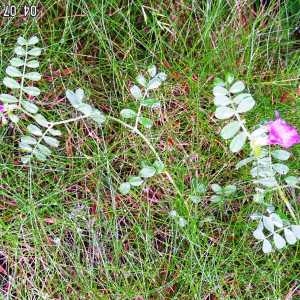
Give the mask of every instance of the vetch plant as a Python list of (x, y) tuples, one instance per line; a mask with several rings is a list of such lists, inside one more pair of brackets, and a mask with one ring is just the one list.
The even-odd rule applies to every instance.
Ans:
[(28, 164), (34, 158), (40, 161), (46, 161), (52, 153), (52, 149), (60, 146), (59, 138), (62, 134), (58, 127), (65, 124), (73, 122), (77, 122), (84, 119), (89, 119), (98, 126), (102, 126), (107, 121), (116, 122), (141, 138), (145, 143), (154, 155), (154, 162), (150, 165), (143, 165), (137, 176), (129, 176), (126, 181), (119, 186), (119, 191), (124, 195), (130, 192), (132, 188), (140, 186), (149, 178), (155, 175), (163, 173), (174, 187), (177, 193), (181, 196), (183, 195), (177, 186), (171, 175), (166, 169), (164, 164), (160, 156), (150, 141), (142, 131), (150, 129), (154, 124), (151, 119), (143, 115), (145, 109), (155, 109), (160, 107), (160, 101), (155, 98), (150, 96), (151, 92), (159, 87), (166, 79), (166, 74), (162, 72), (157, 72), (156, 66), (150, 66), (147, 71), (147, 76), (141, 74), (137, 76), (136, 81), (138, 85), (133, 85), (130, 89), (131, 94), (138, 103), (137, 110), (125, 108), (120, 112), (121, 118), (117, 118), (110, 115), (106, 115), (101, 111), (88, 103), (83, 90), (79, 88), (74, 91), (66, 90), (66, 97), (78, 114), (76, 117), (64, 120), (54, 122), (48, 119), (41, 113), (39, 108), (34, 101), (36, 97), (40, 95), (40, 89), (32, 84), (41, 79), (41, 75), (36, 71), (27, 70), (39, 68), (38, 56), (42, 53), (42, 49), (35, 46), (39, 41), (35, 36), (27, 40), (22, 37), (18, 38), (15, 50), (16, 57), (12, 58), (6, 70), (7, 75), (3, 80), (3, 84), (7, 87), (9, 91), (0, 95), (0, 115), (3, 124), (9, 122), (18, 123), (22, 114), (32, 121), (27, 127), (26, 131), (21, 137), (19, 143), (19, 147), (23, 155), (21, 159), (24, 164)]
[[(236, 170), (248, 164), (252, 164), (250, 172), (256, 192), (253, 198), (255, 202), (268, 206), (270, 203), (266, 202), (265, 197), (268, 193), (277, 194), (286, 206), (294, 222), (298, 223), (294, 210), (285, 192), (285, 188), (299, 189), (299, 177), (288, 175), (289, 169), (285, 162), (291, 157), (291, 153), (286, 149), (300, 142), (300, 136), (296, 128), (281, 119), (278, 112), (276, 112), (276, 120), (257, 126), (252, 132), (247, 128), (244, 114), (252, 109), (255, 105), (255, 101), (251, 95), (246, 89), (243, 81), (234, 81), (233, 76), (229, 75), (225, 81), (218, 79), (215, 83), (213, 90), (214, 98), (214, 102), (217, 107), (215, 113), (215, 117), (220, 120), (230, 120), (223, 128), (220, 133), (222, 138), (229, 141), (229, 149), (234, 153), (240, 152), (246, 145), (249, 141), (250, 151), (249, 156), (240, 161), (236, 165)], [(280, 216), (273, 211), (269, 216), (261, 216), (259, 226), (255, 232), (254, 237), (262, 241), (262, 248), (265, 253), (269, 253), (273, 249), (268, 236), (264, 239), (262, 233), (263, 229), (269, 230), (274, 238), (274, 242), (275, 248), (280, 249), (287, 244), (290, 244), (297, 239), (299, 225), (291, 225), (286, 221), (281, 220)], [(279, 227), (279, 233), (271, 229), (278, 224), (286, 224), (288, 225)], [(275, 148), (274, 150), (274, 145), (279, 145), (285, 149)], [(281, 238), (279, 237), (281, 232), (285, 233)], [(277, 223), (272, 223), (275, 217)], [(286, 244), (281, 240), (285, 238)], [(280, 219), (282, 223), (278, 223)], [(270, 220), (268, 224), (266, 220)]]

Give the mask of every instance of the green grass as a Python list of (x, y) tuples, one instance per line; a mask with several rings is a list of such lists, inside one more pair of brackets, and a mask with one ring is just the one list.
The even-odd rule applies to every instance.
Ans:
[[(149, 200), (145, 193), (137, 190), (127, 196), (120, 196), (116, 189), (122, 178), (138, 173), (142, 161), (153, 162), (154, 157), (141, 140), (117, 124), (109, 123), (100, 130), (84, 122), (65, 126), (60, 150), (46, 163), (34, 163), (31, 168), (20, 166), (20, 157), (16, 149), (18, 129), (0, 126), (0, 261), (10, 277), (0, 271), (1, 288), (10, 281), (9, 299), (283, 299), (299, 278), (300, 262), (299, 244), (267, 256), (263, 254), (251, 235), (256, 223), (249, 222), (249, 214), (262, 208), (250, 200), (254, 189), (249, 183), (249, 169), (235, 171), (234, 166), (240, 157), (231, 153), (218, 134), (221, 124), (213, 119), (213, 76), (223, 76), (227, 71), (245, 81), (258, 104), (248, 118), (249, 126), (274, 118), (274, 110), (279, 110), (284, 118), (300, 129), (299, 96), (299, 44), (291, 33), (299, 20), (300, 1), (285, 1), (276, 13), (275, 3), (255, 16), (251, 12), (252, 5), (248, 3), (243, 10), (247, 23), (242, 26), (234, 1), (136, 1), (71, 1), (44, 0), (40, 8), (42, 16), (36, 19), (21, 20), (20, 16), (9, 19), (2, 19), (0, 53), (2, 79), (16, 39), (20, 35), (38, 35), (45, 50), (42, 56), (41, 72), (50, 75), (57, 70), (73, 70), (68, 76), (58, 76), (50, 83), (43, 79), (39, 85), (43, 92), (38, 102), (49, 119), (56, 120), (72, 116), (73, 112), (63, 97), (65, 89), (83, 88), (89, 96), (90, 102), (115, 117), (123, 107), (136, 107), (127, 90), (138, 72), (153, 63), (168, 74), (168, 80), (156, 95), (163, 103), (160, 122), (156, 112), (151, 117), (157, 121), (154, 129), (145, 133), (157, 148), (186, 199), (189, 195), (191, 178), (197, 177), (205, 183), (235, 183), (239, 185), (238, 197), (220, 207), (213, 206), (205, 199), (197, 205), (188, 202), (191, 213), (188, 217), (182, 198), (178, 197), (165, 177), (157, 176), (146, 185), (157, 195), (157, 203)], [(172, 208), (188, 219), (188, 225), (182, 230), (167, 215)], [(300, 145), (294, 147), (290, 166), (295, 174), (299, 173)], [(287, 101), (283, 103), (279, 100), (285, 94), (289, 94)], [(275, 199), (275, 203), (284, 212), (284, 205)], [(299, 218), (299, 203), (292, 203), (297, 209)], [(88, 136), (92, 130), (98, 138)]]

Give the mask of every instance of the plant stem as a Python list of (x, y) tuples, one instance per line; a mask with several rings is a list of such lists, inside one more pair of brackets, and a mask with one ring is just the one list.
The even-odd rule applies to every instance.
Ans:
[(280, 186), (279, 184), (278, 186), (278, 191), (279, 195), (285, 204), (289, 211), (291, 215), (295, 222), (296, 221), (297, 223), (297, 219), (292, 207), (284, 192)]
[(138, 111), (135, 122), (134, 130), (135, 132), (138, 128), (138, 124), (141, 113), (142, 105), (141, 106), (141, 101), (143, 101), (147, 95), (148, 94), (148, 90), (146, 89), (144, 93), (142, 98), (139, 100), (140, 102)]
[(28, 48), (28, 46), (26, 43), (25, 50), (24, 64), (23, 67), (22, 74), (20, 86), (20, 91), (19, 96), (18, 103), (21, 107), (21, 102), (23, 94), (23, 89), (25, 76), (26, 66), (28, 56), (27, 52)]
[[(144, 141), (155, 156), (157, 160), (161, 163), (163, 163), (162, 159), (161, 158), (149, 140), (141, 131), (134, 127), (117, 118), (110, 116), (108, 116), (106, 117), (115, 122), (116, 122), (129, 129), (133, 132), (139, 135)], [(183, 193), (182, 193), (177, 185), (174, 180), (170, 173), (166, 170), (164, 172), (166, 175), (168, 179), (175, 189), (178, 195), (179, 195), (182, 197), (183, 197)], [(185, 203), (187, 207), (188, 207), (186, 203)]]

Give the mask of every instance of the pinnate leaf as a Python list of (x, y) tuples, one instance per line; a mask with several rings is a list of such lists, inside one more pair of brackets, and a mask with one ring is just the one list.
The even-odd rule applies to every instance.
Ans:
[(131, 183), (125, 182), (121, 184), (120, 183), (119, 190), (122, 195), (125, 195), (129, 193), (131, 187), (130, 184)]

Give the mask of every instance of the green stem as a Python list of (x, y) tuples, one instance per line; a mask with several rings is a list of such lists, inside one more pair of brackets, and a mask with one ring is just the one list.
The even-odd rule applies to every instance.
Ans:
[(278, 184), (278, 191), (279, 195), (285, 204), (291, 215), (295, 222), (296, 221), (297, 223), (297, 219), (292, 207), (289, 201), (281, 187)]
[(148, 90), (146, 89), (143, 95), (142, 99), (138, 100), (140, 101), (138, 112), (136, 116), (135, 124), (134, 129), (135, 132), (138, 128), (138, 124), (141, 113), (142, 106), (141, 101), (143, 101), (147, 95), (148, 94)]
[(23, 67), (21, 80), (20, 87), (20, 91), (19, 96), (18, 103), (21, 107), (21, 103), (23, 94), (24, 81), (25, 79), (26, 65), (28, 56), (27, 52), (28, 48), (28, 46), (26, 43), (25, 51), (26, 53), (24, 59), (24, 63)]
[[(161, 163), (163, 163), (162, 159), (161, 158), (149, 140), (141, 131), (134, 127), (117, 118), (110, 116), (108, 116), (106, 117), (115, 122), (116, 122), (129, 129), (134, 133), (135, 133), (141, 137), (144, 141), (155, 156), (157, 160)], [(170, 173), (166, 170), (164, 172), (168, 179), (175, 189), (178, 195), (179, 195), (182, 197), (183, 197), (183, 193), (182, 193), (177, 185), (174, 180)], [(188, 209), (187, 203), (185, 203), (187, 207)]]

